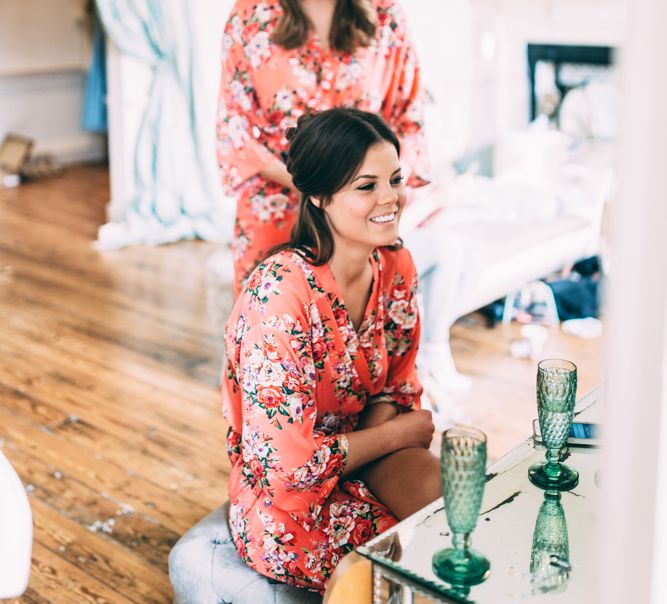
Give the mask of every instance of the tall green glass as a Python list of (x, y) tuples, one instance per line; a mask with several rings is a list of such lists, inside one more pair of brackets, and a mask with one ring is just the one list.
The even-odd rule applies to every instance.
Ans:
[(476, 525), (481, 506), (486, 477), (487, 442), (485, 434), (473, 428), (463, 427), (455, 427), (444, 432), (441, 449), (441, 470), (443, 494), (447, 519), (452, 535), (453, 547), (439, 551), (432, 557), (432, 568), (437, 576), (453, 585), (460, 586), (475, 585), (485, 580), (489, 573), (490, 563), (486, 557), (470, 548), (470, 536)]
[(539, 423), (543, 443), (547, 449), (546, 454), (547, 461), (534, 464), (529, 468), (529, 477), (532, 483), (543, 489), (564, 491), (572, 489), (578, 484), (579, 476), (577, 471), (560, 462), (561, 451), (567, 440), (572, 422), (576, 400), (577, 376), (577, 367), (569, 361), (558, 359), (547, 359), (538, 363), (537, 382), (537, 402)]
[(559, 491), (545, 491), (544, 500), (539, 511), (534, 530), (530, 563), (530, 571), (533, 594), (564, 591), (570, 578), (571, 568), (569, 557), (569, 543), (566, 519), (564, 510), (561, 504), (561, 496)]

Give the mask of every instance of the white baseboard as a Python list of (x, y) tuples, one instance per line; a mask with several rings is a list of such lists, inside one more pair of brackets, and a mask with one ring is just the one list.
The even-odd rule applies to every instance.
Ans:
[(81, 132), (80, 134), (68, 138), (40, 143), (38, 142), (33, 151), (33, 155), (50, 154), (61, 163), (65, 165), (101, 161), (107, 159), (107, 149), (106, 136), (100, 134)]

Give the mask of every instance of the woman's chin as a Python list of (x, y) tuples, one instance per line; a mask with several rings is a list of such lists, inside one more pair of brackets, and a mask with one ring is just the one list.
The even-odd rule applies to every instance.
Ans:
[(378, 238), (381, 242), (377, 244), (376, 248), (377, 247), (388, 246), (394, 245), (399, 239), (398, 229), (392, 229), (390, 233), (388, 233), (381, 238)]

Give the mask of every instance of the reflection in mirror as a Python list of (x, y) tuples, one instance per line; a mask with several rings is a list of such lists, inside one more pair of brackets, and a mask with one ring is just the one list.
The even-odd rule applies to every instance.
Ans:
[(369, 550), (383, 557), (396, 562), (400, 561), (402, 554), (402, 548), (400, 540), (400, 536), (398, 532), (393, 532), (374, 543), (367, 546)]
[(566, 589), (571, 573), (571, 566), (569, 556), (569, 540), (565, 513), (561, 503), (561, 494), (556, 491), (545, 491), (544, 500), (540, 508), (534, 529), (530, 563), (531, 586), (533, 595), (544, 593), (559, 593)]

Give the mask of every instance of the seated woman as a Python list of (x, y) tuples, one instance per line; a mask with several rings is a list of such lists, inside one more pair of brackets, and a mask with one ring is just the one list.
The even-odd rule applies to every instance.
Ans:
[(229, 423), (228, 450), (232, 465), (229, 481), (231, 531), (238, 552), (248, 565), (270, 578), (321, 592), (340, 559), (348, 552), (440, 496), (439, 463), (428, 450), (434, 430), (430, 412), (419, 409), (421, 389), (414, 367), (420, 326), (416, 301), (416, 272), (410, 255), (398, 238), (398, 223), (405, 200), (397, 138), (379, 116), (353, 109), (334, 109), (303, 118), (291, 133), (287, 167), (300, 194), (299, 215), (289, 243), (258, 266), (250, 276), (226, 326), (227, 367), (223, 382), (223, 410)]

